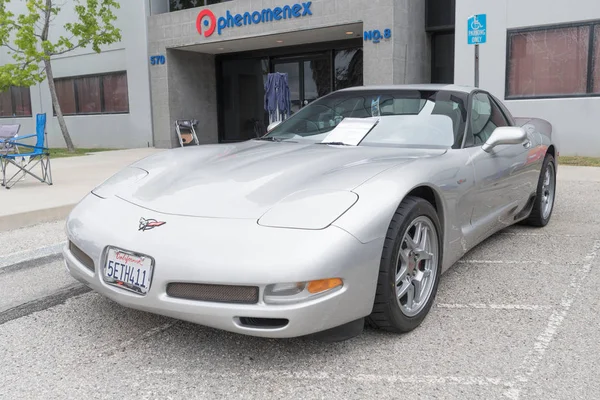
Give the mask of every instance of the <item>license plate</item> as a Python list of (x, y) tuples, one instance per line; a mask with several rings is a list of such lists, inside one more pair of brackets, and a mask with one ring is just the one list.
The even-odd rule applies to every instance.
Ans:
[(151, 257), (134, 253), (129, 251), (109, 247), (103, 273), (105, 282), (139, 294), (145, 295), (149, 290), (152, 278), (154, 261)]

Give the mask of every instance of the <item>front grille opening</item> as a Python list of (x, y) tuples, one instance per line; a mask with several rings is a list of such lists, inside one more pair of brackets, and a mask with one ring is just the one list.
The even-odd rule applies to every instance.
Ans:
[(91, 257), (90, 257), (84, 252), (76, 246), (73, 242), (69, 241), (69, 249), (73, 256), (88, 269), (94, 273), (95, 269), (94, 263)]
[(274, 318), (267, 318), (245, 317), (240, 317), (238, 318), (240, 325), (253, 328), (273, 329), (282, 328), (288, 325), (289, 321), (288, 319)]
[(222, 285), (187, 283), (168, 283), (166, 292), (168, 296), (178, 298), (189, 300), (226, 303), (245, 304), (254, 304), (258, 303), (259, 292), (259, 288), (255, 286), (244, 286)]

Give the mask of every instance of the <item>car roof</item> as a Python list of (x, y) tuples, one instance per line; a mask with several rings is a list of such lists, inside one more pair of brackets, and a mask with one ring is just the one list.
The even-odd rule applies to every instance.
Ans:
[(408, 89), (413, 90), (436, 91), (451, 91), (460, 92), (468, 94), (478, 89), (474, 87), (465, 85), (445, 84), (403, 84), (401, 85), (374, 85), (356, 86), (338, 90), (338, 92), (372, 90), (406, 90)]

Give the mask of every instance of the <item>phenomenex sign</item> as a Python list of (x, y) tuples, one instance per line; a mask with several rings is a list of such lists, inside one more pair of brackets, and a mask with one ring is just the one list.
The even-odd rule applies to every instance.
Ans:
[(222, 16), (217, 19), (213, 12), (207, 9), (200, 11), (197, 17), (196, 26), (199, 34), (209, 37), (217, 30), (217, 34), (221, 35), (224, 29), (281, 20), (299, 18), (312, 15), (311, 7), (312, 2), (308, 2), (298, 3), (281, 7), (270, 8), (259, 11), (248, 12), (232, 15), (228, 9), (225, 16)]

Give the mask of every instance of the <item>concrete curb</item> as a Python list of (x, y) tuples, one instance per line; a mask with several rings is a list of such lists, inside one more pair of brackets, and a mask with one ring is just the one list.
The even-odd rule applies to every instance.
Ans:
[(62, 242), (60, 243), (33, 250), (11, 254), (4, 256), (0, 256), (0, 275), (4, 273), (10, 272), (30, 267), (35, 267), (59, 260), (62, 258), (62, 250), (66, 242)]
[(66, 219), (71, 210), (74, 208), (77, 203), (51, 208), (35, 210), (11, 215), (0, 216), (0, 232), (36, 225), (41, 223), (52, 222)]

